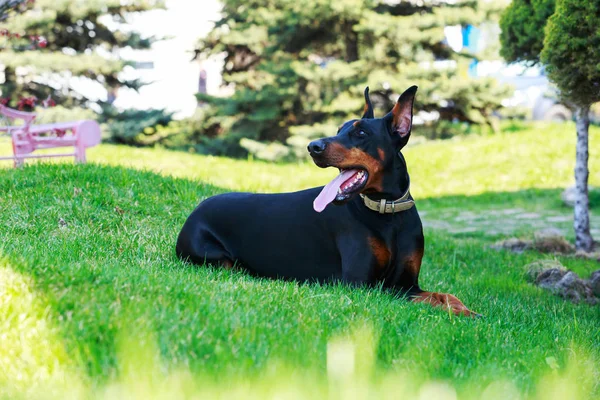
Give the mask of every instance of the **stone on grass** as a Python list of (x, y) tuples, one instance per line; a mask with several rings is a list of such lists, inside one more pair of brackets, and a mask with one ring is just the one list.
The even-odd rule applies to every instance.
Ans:
[(577, 250), (575, 253), (575, 257), (578, 258), (590, 260), (600, 261), (600, 252), (594, 251), (596, 252), (587, 252), (583, 250)]
[(524, 251), (532, 248), (533, 242), (529, 240), (524, 240), (516, 238), (508, 238), (510, 239), (502, 240), (498, 241), (489, 247), (494, 249), (499, 250), (505, 249), (517, 253), (521, 253)]
[(534, 233), (533, 247), (537, 250), (543, 253), (572, 253), (574, 250), (574, 246), (572, 245), (564, 238), (559, 230), (552, 228), (541, 230)]
[(553, 228), (549, 228), (534, 232), (534, 240), (528, 240), (515, 238), (511, 238), (494, 243), (491, 248), (499, 250), (500, 249), (505, 249), (516, 253), (520, 253), (526, 250), (536, 250), (543, 253), (553, 253), (568, 254), (574, 252), (574, 246), (567, 241), (561, 234), (559, 230)]
[(590, 281), (592, 289), (593, 292), (595, 296), (600, 297), (600, 270), (597, 270), (591, 274)]
[(555, 260), (548, 259), (544, 259), (533, 262), (525, 266), (526, 272), (528, 277), (530, 281), (536, 283), (538, 277), (542, 272), (547, 271), (559, 271), (555, 273), (557, 274), (560, 272), (560, 276), (557, 276), (557, 281), (567, 270), (559, 261)]
[(574, 272), (567, 269), (559, 262), (555, 260), (540, 260), (526, 266), (526, 268), (529, 278), (538, 286), (575, 303), (586, 302), (590, 304), (596, 304), (600, 303), (600, 299), (596, 297), (593, 288), (593, 279), (600, 281), (600, 271), (595, 271), (599, 273), (597, 277), (593, 273), (591, 281), (582, 279)]

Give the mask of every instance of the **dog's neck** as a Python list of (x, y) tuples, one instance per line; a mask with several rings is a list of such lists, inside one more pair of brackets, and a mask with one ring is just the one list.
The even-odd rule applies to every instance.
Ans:
[(370, 199), (378, 201), (384, 199), (388, 201), (394, 201), (404, 196), (410, 188), (410, 180), (405, 159), (401, 152), (398, 152), (398, 156), (391, 159), (392, 165), (388, 172), (383, 176), (382, 183), (382, 190), (377, 192), (365, 194)]

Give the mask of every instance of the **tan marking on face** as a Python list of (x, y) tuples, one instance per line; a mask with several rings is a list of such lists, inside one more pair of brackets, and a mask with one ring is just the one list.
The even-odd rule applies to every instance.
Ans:
[(476, 313), (471, 311), (456, 297), (450, 294), (431, 292), (423, 292), (412, 298), (412, 302), (420, 302), (429, 304), (436, 307), (442, 307), (447, 310), (450, 309), (455, 315), (472, 316), (476, 316)]
[(368, 239), (371, 250), (374, 256), (376, 261), (375, 275), (378, 279), (385, 271), (387, 266), (388, 266), (391, 255), (390, 251), (386, 245), (381, 239), (374, 237), (369, 237)]
[(360, 120), (358, 120), (354, 122), (353, 125), (354, 127), (358, 127), (358, 126), (360, 122)]
[(329, 164), (338, 168), (345, 169), (354, 166), (359, 166), (365, 168), (368, 173), (368, 179), (363, 191), (382, 192), (383, 182), (382, 166), (381, 162), (358, 148), (353, 148), (349, 149), (338, 143), (334, 142), (327, 146), (325, 157)]
[(384, 161), (385, 157), (385, 151), (383, 149), (379, 148), (376, 150), (378, 151), (379, 159), (382, 161)]

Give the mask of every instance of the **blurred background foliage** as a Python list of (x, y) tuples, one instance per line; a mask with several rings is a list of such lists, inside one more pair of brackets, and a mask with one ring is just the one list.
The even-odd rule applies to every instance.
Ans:
[[(115, 23), (126, 23), (125, 14), (133, 12), (142, 12), (163, 6), (161, 0), (148, 0), (129, 2), (114, 0), (71, 1), (67, 0), (35, 0), (25, 12), (15, 15), (3, 22), (2, 28), (10, 32), (25, 32), (19, 41), (12, 41), (10, 46), (5, 46), (0, 53), (0, 64), (4, 65), (2, 91), (2, 96), (15, 100), (21, 97), (36, 96), (39, 100), (51, 95), (57, 104), (62, 104), (70, 108), (77, 107), (89, 107), (90, 100), (69, 86), (69, 81), (79, 77), (89, 78), (105, 87), (109, 93), (121, 86), (139, 87), (140, 82), (124, 80), (118, 76), (128, 62), (115, 55), (117, 50), (126, 47), (137, 49), (147, 49), (155, 38), (143, 38), (136, 32), (109, 28), (102, 17), (108, 17)], [(42, 48), (31, 48), (30, 36), (44, 37), (46, 45)]]
[[(27, 6), (18, 13), (14, 13), (1, 24), (0, 30), (13, 34), (11, 41), (5, 41), (0, 48), (0, 63), (3, 67), (1, 89), (3, 98), (9, 99), (8, 105), (14, 107), (20, 98), (34, 96), (40, 100), (51, 97), (57, 105), (56, 109), (39, 110), (39, 120), (43, 123), (77, 119), (95, 118), (104, 123), (108, 134), (116, 142), (134, 144), (131, 136), (136, 137), (147, 128), (161, 123), (166, 124), (171, 120), (171, 115), (158, 110), (120, 112), (112, 106), (112, 95), (121, 87), (139, 88), (143, 83), (137, 80), (123, 79), (121, 72), (130, 62), (119, 57), (118, 50), (125, 48), (138, 49), (148, 49), (157, 38), (144, 38), (138, 33), (130, 29), (114, 29), (113, 25), (127, 25), (126, 15), (164, 7), (162, 0), (141, 0), (124, 2), (120, 0), (100, 0), (82, 1), (60, 0), (36, 0), (24, 2)], [(103, 86), (107, 94), (106, 100), (90, 98), (73, 86), (73, 82), (81, 82), (81, 77), (89, 80), (92, 85)], [(34, 36), (43, 40), (43, 47), (31, 40)]]
[[(426, 113), (417, 133), (428, 138), (447, 138), (458, 134), (496, 132), (500, 115), (512, 116), (500, 103), (511, 95), (511, 88), (491, 78), (472, 78), (468, 72), (474, 60), (499, 59), (498, 46), (493, 44), (478, 53), (470, 52), (468, 45), (458, 52), (449, 47), (445, 33), (448, 26), (495, 31), (504, 3), (478, 0), (436, 1), (349, 0), (338, 2), (326, 0), (223, 0), (221, 16), (210, 33), (198, 42), (195, 54), (197, 61), (223, 56), (223, 85), (232, 89), (228, 96), (197, 95), (199, 106), (195, 115), (176, 121), (166, 110), (118, 110), (112, 106), (111, 94), (121, 87), (140, 88), (144, 82), (124, 79), (121, 73), (130, 63), (118, 56), (120, 48), (145, 49), (161, 38), (146, 38), (131, 29), (114, 29), (104, 22), (108, 16), (113, 23), (127, 25), (127, 13), (141, 13), (165, 6), (161, 0), (126, 2), (117, 0), (72, 1), (65, 0), (36, 0), (25, 12), (14, 15), (2, 24), (10, 31), (20, 31), (47, 39), (47, 47), (32, 49), (26, 38), (0, 50), (0, 64), (4, 65), (2, 96), (10, 98), (13, 106), (18, 98), (35, 95), (39, 100), (51, 95), (60, 108), (55, 111), (43, 110), (42, 119), (90, 117), (90, 109), (103, 125), (106, 138), (114, 142), (138, 146), (157, 145), (208, 154), (243, 157), (249, 154), (268, 160), (288, 160), (306, 156), (305, 145), (311, 138), (334, 135), (337, 126), (346, 119), (360, 117), (364, 102), (361, 91), (369, 85), (377, 117), (392, 109), (399, 92), (414, 84), (419, 86), (415, 110)], [(105, 100), (90, 99), (72, 87), (68, 82), (83, 77), (103, 86), (109, 94)]]
[[(222, 17), (208, 37), (200, 41), (197, 53), (199, 58), (225, 54), (224, 82), (236, 86), (233, 96), (222, 98), (199, 94), (198, 99), (207, 106), (203, 111), (202, 129), (196, 142), (202, 143), (202, 138), (219, 137), (224, 142), (237, 140), (244, 149), (265, 159), (268, 147), (276, 158), (305, 154), (306, 139), (334, 134), (339, 123), (346, 119), (359, 117), (364, 103), (362, 91), (368, 84), (377, 115), (381, 116), (392, 108), (398, 92), (414, 84), (419, 86), (415, 109), (430, 112), (439, 117), (419, 132), (431, 137), (445, 137), (471, 130), (497, 130), (497, 114), (501, 107), (501, 100), (509, 95), (511, 89), (499, 85), (492, 79), (468, 77), (467, 70), (471, 62), (487, 55), (453, 51), (446, 42), (444, 28), (451, 25), (477, 26), (497, 20), (500, 9), (497, 2), (461, 1), (457, 2), (352, 0), (333, 2), (326, 0), (225, 0)], [(230, 145), (223, 148), (224, 153), (236, 147)]]

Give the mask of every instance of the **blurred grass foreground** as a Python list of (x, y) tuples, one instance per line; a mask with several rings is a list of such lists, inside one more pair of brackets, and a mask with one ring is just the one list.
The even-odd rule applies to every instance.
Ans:
[(379, 370), (376, 366), (377, 336), (367, 322), (359, 323), (347, 334), (331, 338), (327, 344), (326, 358), (317, 363), (319, 367), (315, 369), (305, 369), (273, 359), (260, 373), (220, 378), (192, 371), (185, 363), (167, 366), (160, 357), (156, 336), (132, 326), (118, 335), (117, 348), (118, 373), (99, 384), (82, 375), (77, 367), (77, 360), (71, 359), (59, 339), (55, 328), (47, 321), (48, 309), (35, 294), (31, 280), (13, 271), (5, 261), (0, 266), (0, 324), (2, 345), (0, 349), (0, 396), (9, 399), (162, 399), (166, 398), (179, 399), (352, 399), (516, 399), (527, 398), (543, 400), (584, 399), (592, 392), (599, 372), (596, 364), (573, 346), (566, 367), (559, 372), (556, 358), (549, 357), (546, 361), (551, 370), (540, 377), (534, 392), (525, 397), (511, 381), (492, 378), (489, 384), (482, 386), (477, 382), (462, 388), (460, 395), (450, 381), (430, 380), (409, 371), (393, 372)]

